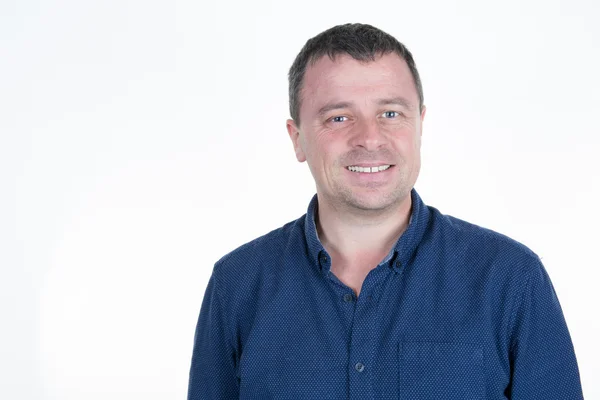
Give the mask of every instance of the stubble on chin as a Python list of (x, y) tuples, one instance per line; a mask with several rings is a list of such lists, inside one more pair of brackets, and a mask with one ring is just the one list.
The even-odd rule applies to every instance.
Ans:
[(397, 184), (390, 188), (376, 183), (372, 185), (368, 185), (360, 187), (352, 187), (348, 184), (343, 182), (340, 176), (337, 176), (333, 183), (333, 195), (329, 200), (330, 204), (338, 210), (343, 210), (365, 214), (382, 214), (395, 209), (409, 196), (413, 185), (409, 181), (412, 172), (407, 169), (406, 163), (402, 162), (393, 168), (399, 168), (397, 179)]

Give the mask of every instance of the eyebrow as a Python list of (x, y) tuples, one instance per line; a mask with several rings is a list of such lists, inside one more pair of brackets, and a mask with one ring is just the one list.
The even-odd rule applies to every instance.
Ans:
[[(414, 107), (412, 103), (403, 97), (399, 96), (397, 97), (389, 98), (385, 98), (377, 100), (376, 104), (380, 106), (391, 105), (399, 105), (411, 111)], [(326, 104), (318, 110), (318, 115), (322, 116), (326, 114), (331, 111), (339, 109), (349, 108), (354, 104), (350, 102), (336, 102)]]
[(318, 115), (321, 116), (333, 110), (342, 109), (351, 107), (352, 103), (348, 102), (335, 102), (337, 103), (332, 103), (326, 104), (318, 110)]
[(406, 108), (407, 109), (412, 110), (414, 107), (412, 103), (405, 98), (400, 96), (397, 97), (384, 99), (378, 99), (377, 104), (381, 106), (386, 105), (399, 105)]

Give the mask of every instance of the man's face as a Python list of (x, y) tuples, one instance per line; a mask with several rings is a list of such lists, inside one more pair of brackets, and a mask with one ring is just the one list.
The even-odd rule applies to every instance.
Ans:
[(287, 128), (294, 145), (298, 162), (307, 161), (315, 181), (319, 196), (333, 207), (339, 207), (364, 210), (384, 210), (399, 206), (403, 201), (410, 201), (409, 193), (416, 181), (420, 168), (420, 150), (422, 122), (425, 114), (425, 107), (420, 113), (418, 94), (410, 71), (405, 61), (395, 54), (391, 53), (377, 58), (374, 62), (361, 63), (347, 55), (338, 55), (334, 62), (326, 55), (307, 68), (301, 93), (300, 127), (292, 120), (287, 120)]

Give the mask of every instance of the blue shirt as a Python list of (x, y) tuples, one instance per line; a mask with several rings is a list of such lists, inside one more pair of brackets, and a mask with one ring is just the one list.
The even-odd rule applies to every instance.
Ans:
[(205, 293), (197, 326), (189, 382), (188, 399), (408, 399), (412, 400), (481, 399), (583, 399), (574, 350), (558, 300), (549, 278), (538, 257), (526, 247), (500, 234), (440, 213), (437, 209), (425, 205), (413, 189), (410, 223), (388, 256), (366, 276), (358, 297), (330, 271), (331, 259), (319, 240), (315, 223), (316, 195), (311, 202), (306, 215), (236, 249), (217, 262)]

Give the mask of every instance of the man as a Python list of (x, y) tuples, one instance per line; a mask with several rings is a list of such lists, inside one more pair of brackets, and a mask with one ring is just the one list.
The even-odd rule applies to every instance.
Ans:
[(318, 188), (306, 215), (229, 253), (216, 263), (205, 294), (196, 332), (189, 387), (188, 399), (582, 399), (582, 394), (573, 346), (555, 293), (539, 258), (523, 245), (496, 233), (443, 214), (425, 205), (413, 188), (419, 172), (422, 124), (425, 114), (421, 82), (411, 53), (393, 37), (369, 25), (349, 24), (331, 28), (308, 41), (289, 70), (291, 119), (286, 124), (298, 161), (307, 162)]

